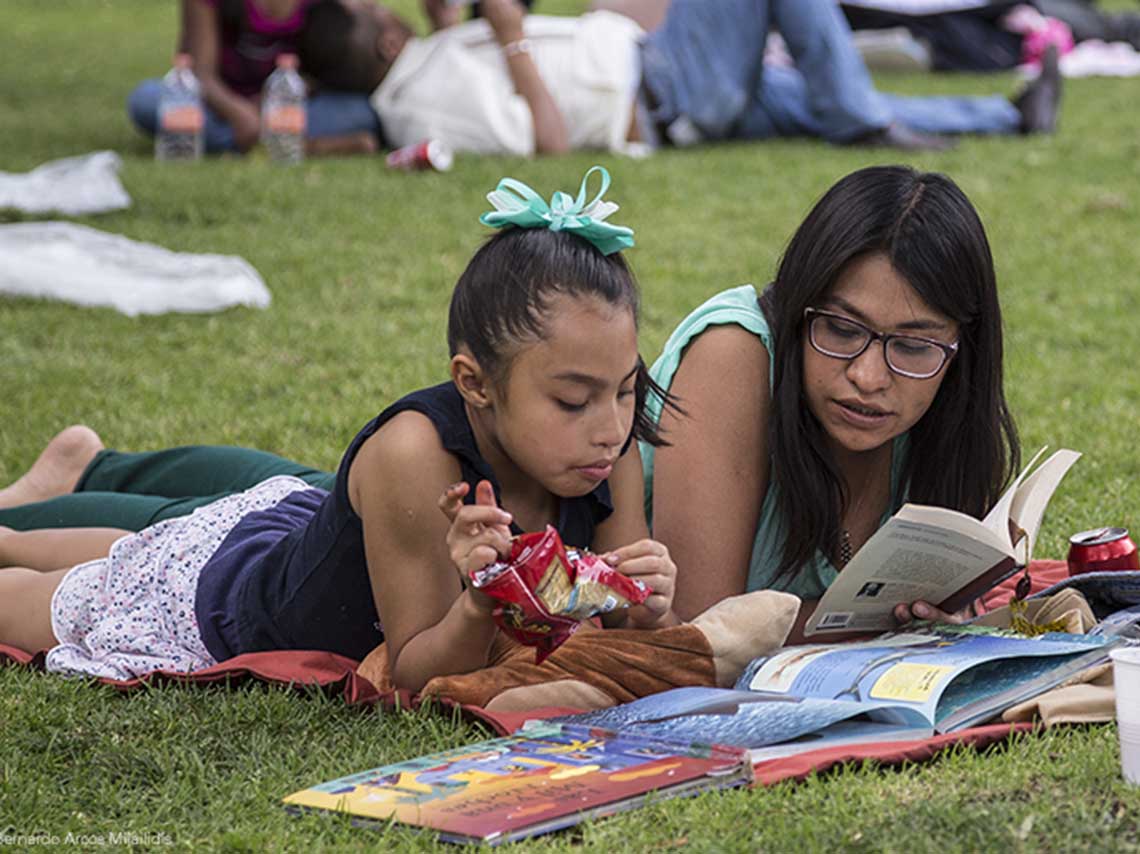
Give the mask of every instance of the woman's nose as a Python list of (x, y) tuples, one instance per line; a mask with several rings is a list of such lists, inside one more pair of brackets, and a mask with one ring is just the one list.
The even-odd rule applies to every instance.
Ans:
[(847, 374), (852, 383), (862, 391), (868, 392), (878, 391), (890, 384), (891, 378), (891, 372), (885, 357), (885, 348), (882, 341), (872, 341), (863, 353), (851, 360), (848, 365)]

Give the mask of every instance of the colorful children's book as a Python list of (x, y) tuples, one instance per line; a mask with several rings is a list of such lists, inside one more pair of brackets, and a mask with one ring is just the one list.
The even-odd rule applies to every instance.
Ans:
[(1110, 648), (1131, 642), (1123, 635), (1076, 635), (1052, 633), (1029, 639), (1001, 630), (964, 626), (930, 625), (887, 634), (863, 643), (807, 645), (787, 648), (751, 662), (734, 689), (680, 688), (616, 707), (559, 719), (572, 723), (610, 729), (620, 733), (692, 743), (707, 742), (750, 748), (755, 762), (817, 748), (866, 741), (891, 741), (923, 738), (976, 725), (999, 715), (1003, 710), (1054, 687), (1085, 668), (1107, 660)]
[(752, 780), (749, 752), (735, 748), (683, 744), (637, 735), (622, 735), (581, 726), (533, 721), (516, 734), (369, 770), (300, 791), (285, 798), (286, 807), (296, 811), (321, 810), (347, 814), (359, 823), (382, 825), (391, 821), (434, 830), (444, 841), (498, 844), (570, 826), (588, 818), (613, 814), (652, 800), (740, 785)]
[(805, 627), (805, 635), (884, 631), (894, 626), (893, 609), (899, 604), (925, 600), (951, 613), (959, 610), (1029, 563), (1046, 506), (1061, 480), (1080, 455), (1072, 450), (1059, 449), (1029, 474), (1045, 449), (1038, 452), (983, 520), (946, 508), (906, 504), (862, 546), (823, 595)]

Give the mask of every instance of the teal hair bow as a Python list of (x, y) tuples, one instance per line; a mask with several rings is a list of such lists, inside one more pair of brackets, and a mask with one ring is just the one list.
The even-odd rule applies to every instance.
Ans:
[[(479, 220), (484, 224), (496, 228), (511, 226), (523, 228), (547, 228), (553, 231), (566, 231), (586, 239), (606, 256), (634, 245), (632, 228), (605, 223), (605, 219), (619, 209), (618, 205), (601, 199), (612, 181), (608, 172), (603, 166), (593, 166), (584, 176), (576, 199), (560, 191), (555, 192), (548, 205), (530, 186), (511, 178), (503, 178), (487, 198), (496, 210), (483, 213)], [(601, 174), (601, 186), (597, 194), (589, 203), (585, 203), (588, 181), (595, 171)]]

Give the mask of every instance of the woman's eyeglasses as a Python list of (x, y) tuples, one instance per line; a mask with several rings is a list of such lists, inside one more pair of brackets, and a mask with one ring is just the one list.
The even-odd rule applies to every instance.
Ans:
[(935, 376), (956, 353), (959, 346), (958, 341), (948, 344), (927, 338), (889, 333), (880, 333), (859, 322), (845, 316), (809, 307), (805, 309), (804, 315), (808, 328), (809, 341), (814, 349), (824, 355), (838, 359), (853, 360), (862, 354), (874, 340), (882, 340), (886, 365), (894, 373), (911, 378), (926, 379)]

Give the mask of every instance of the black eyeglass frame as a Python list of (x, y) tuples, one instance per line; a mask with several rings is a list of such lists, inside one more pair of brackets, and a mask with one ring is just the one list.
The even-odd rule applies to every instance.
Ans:
[[(893, 333), (881, 333), (854, 319), (841, 314), (811, 307), (806, 307), (803, 314), (807, 327), (808, 339), (813, 349), (825, 356), (850, 361), (860, 357), (874, 341), (882, 341), (884, 360), (889, 370), (901, 376), (914, 379), (929, 379), (938, 375), (959, 350), (959, 341), (947, 343), (916, 335)], [(848, 323), (867, 333), (868, 337), (862, 346), (856, 352), (849, 354), (836, 353), (822, 348), (815, 340), (812, 330), (812, 323), (815, 317), (829, 317)], [(934, 346), (942, 352), (943, 358), (937, 368), (931, 372), (922, 374), (903, 370), (892, 364), (888, 354), (890, 341), (895, 339), (916, 341)]]

